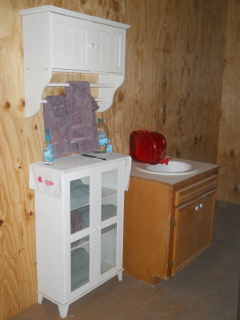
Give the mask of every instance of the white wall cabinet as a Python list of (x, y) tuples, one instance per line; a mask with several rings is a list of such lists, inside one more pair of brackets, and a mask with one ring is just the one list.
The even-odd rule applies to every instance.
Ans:
[(116, 27), (78, 19), (53, 13), (53, 33), (52, 37), (53, 41), (53, 69), (63, 70), (62, 69), (79, 71), (78, 70), (95, 73), (113, 73), (124, 74), (124, 60), (125, 34), (124, 29)]
[[(96, 159), (92, 160), (76, 155), (59, 159), (51, 166), (44, 166), (41, 161), (30, 165), (30, 187), (35, 190), (36, 232), (37, 258), (38, 300), (40, 304), (44, 296), (58, 305), (61, 318), (67, 317), (69, 304), (117, 274), (120, 281), (122, 277), (123, 216), (124, 191), (131, 161), (129, 156), (113, 154), (115, 155), (106, 155), (107, 160), (103, 161)], [(56, 187), (53, 193), (47, 191), (52, 187)]]
[(22, 16), (23, 26), (24, 68), (26, 116), (30, 117), (36, 113), (39, 109), (42, 101), (41, 97), (45, 86), (47, 86), (52, 77), (52, 72), (66, 72), (91, 73), (99, 75), (99, 96), (97, 101), (99, 102), (100, 112), (105, 111), (111, 106), (114, 94), (117, 89), (123, 82), (125, 75), (125, 52), (126, 30), (131, 27), (128, 25), (52, 6), (42, 6), (29, 9), (19, 10)]

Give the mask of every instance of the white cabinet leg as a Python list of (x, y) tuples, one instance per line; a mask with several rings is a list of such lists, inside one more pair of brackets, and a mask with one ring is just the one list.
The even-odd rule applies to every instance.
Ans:
[(58, 305), (59, 313), (61, 318), (65, 318), (66, 317), (68, 312), (69, 304), (64, 304), (66, 305)]
[(42, 304), (43, 299), (43, 295), (39, 293), (38, 294), (38, 303), (41, 304)]
[(121, 281), (122, 281), (122, 272), (119, 272), (118, 275), (118, 280)]

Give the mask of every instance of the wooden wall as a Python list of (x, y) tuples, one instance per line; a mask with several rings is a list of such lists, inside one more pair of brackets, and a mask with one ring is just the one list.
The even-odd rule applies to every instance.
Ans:
[[(126, 116), (124, 123), (124, 141), (128, 141), (130, 131), (143, 128), (162, 132), (167, 138), (167, 152), (170, 156), (215, 163), (217, 158), (217, 152), (222, 86), (222, 76), (224, 45), (226, 22), (226, 1), (139, 1), (126, 1), (126, 21), (133, 26), (128, 32), (126, 80), (124, 86), (126, 93), (126, 104), (123, 111)], [(125, 143), (123, 151), (128, 152), (128, 145)]]
[(223, 93), (222, 98), (220, 127), (218, 153), (217, 161), (221, 167), (219, 178), (218, 198), (224, 201), (240, 204), (240, 2), (236, 0), (228, 0), (228, 19), (224, 62)]
[[(129, 24), (133, 27), (127, 33), (126, 80), (115, 96), (113, 106), (102, 114), (108, 124), (115, 151), (128, 154), (129, 136), (132, 130), (144, 129), (155, 130), (163, 133), (168, 140), (167, 152), (171, 156), (216, 163), (219, 143), (220, 154), (218, 158), (223, 165), (223, 174), (220, 180), (220, 199), (240, 203), (238, 192), (233, 200), (230, 196), (225, 198), (225, 176), (229, 176), (229, 187), (234, 181), (239, 162), (239, 144), (234, 144), (228, 149), (229, 141), (239, 141), (239, 131), (231, 127), (227, 137), (225, 134), (239, 105), (237, 75), (234, 82), (229, 74), (235, 74), (239, 60), (235, 55), (235, 42), (239, 43), (239, 24), (239, 14), (234, 9), (239, 6), (239, 0), (230, 0), (231, 8), (228, 15), (229, 22), (227, 35), (232, 38), (227, 43), (227, 60), (223, 79), (223, 63), (227, 25), (227, 0), (170, 0), (50, 0), (0, 0), (0, 82), (0, 148), (1, 152), (0, 199), (0, 319), (5, 320), (36, 303), (36, 268), (34, 218), (34, 194), (28, 187), (28, 164), (42, 159), (43, 126), (42, 111), (30, 118), (24, 117), (24, 96), (21, 18), (17, 10), (48, 4)], [(89, 79), (92, 77), (71, 75), (71, 79)], [(225, 170), (224, 165), (234, 158), (235, 162)], [(65, 75), (55, 75), (56, 79), (69, 80)], [(221, 109), (222, 86), (224, 87), (223, 104)]]

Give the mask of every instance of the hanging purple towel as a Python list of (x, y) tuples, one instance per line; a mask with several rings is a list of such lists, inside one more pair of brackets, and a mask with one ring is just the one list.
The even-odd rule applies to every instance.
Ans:
[(48, 129), (50, 130), (51, 139), (52, 139), (54, 147), (54, 153), (55, 157), (59, 157), (67, 154), (76, 152), (76, 144), (72, 144), (71, 141), (69, 123), (69, 112), (66, 105), (66, 97), (63, 95), (58, 95), (54, 96), (50, 96), (46, 97), (47, 103), (43, 105), (44, 118), (44, 122), (45, 130)]
[(78, 146), (78, 153), (91, 152), (99, 148), (97, 125), (96, 126), (95, 112), (99, 107), (91, 95), (90, 90), (90, 83), (86, 81), (69, 81), (69, 87), (66, 88), (66, 99), (67, 107), (69, 111), (70, 129), (70, 133), (71, 140), (77, 142)]

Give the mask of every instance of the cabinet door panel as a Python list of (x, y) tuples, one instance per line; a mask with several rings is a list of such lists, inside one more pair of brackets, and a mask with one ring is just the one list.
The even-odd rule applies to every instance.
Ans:
[(100, 274), (99, 281), (103, 281), (112, 275), (122, 270), (122, 249), (123, 235), (122, 231), (123, 225), (123, 200), (124, 196), (123, 185), (123, 164), (115, 163), (104, 167), (101, 173), (101, 212), (99, 225), (100, 233), (100, 237), (99, 242), (101, 243), (100, 254)]
[(102, 274), (108, 271), (113, 268), (117, 265), (117, 224), (113, 224), (101, 230), (101, 274)]
[(195, 234), (194, 245), (194, 251), (195, 255), (196, 255), (201, 252), (205, 249), (211, 244), (212, 240), (212, 232), (211, 234), (213, 220), (213, 216), (214, 210), (213, 206), (215, 202), (215, 198), (214, 195), (211, 195), (201, 200), (200, 200), (198, 205), (199, 209), (195, 211), (195, 223), (197, 227), (194, 234)]
[(174, 270), (174, 274), (186, 264), (192, 257), (194, 252), (193, 235), (195, 231), (194, 218), (193, 214), (194, 210), (194, 205), (190, 205), (186, 207), (176, 211), (176, 226), (174, 232), (173, 252)]
[(65, 178), (64, 188), (65, 194), (65, 228), (67, 244), (66, 245), (66, 263), (65, 267), (66, 277), (66, 286), (69, 297), (71, 299), (92, 287), (92, 277), (90, 265), (92, 261), (94, 253), (90, 245), (92, 235), (92, 231), (90, 221), (90, 215), (91, 209), (90, 198), (92, 197), (91, 178), (91, 170), (83, 170), (69, 175)]
[(124, 34), (125, 30), (119, 28), (103, 25), (92, 23), (91, 27), (90, 40), (88, 44), (89, 54), (89, 59), (94, 72), (123, 73), (124, 67)]
[(119, 196), (118, 194), (119, 190), (118, 179), (118, 169), (114, 169), (102, 173), (102, 188), (101, 209), (101, 221), (104, 221), (115, 216), (117, 216), (118, 212), (118, 200)]
[(89, 204), (90, 200), (90, 176), (86, 176), (81, 178), (70, 181), (70, 210), (71, 230), (71, 234), (75, 233), (88, 227), (89, 227), (90, 220), (89, 222), (90, 206)]
[(203, 251), (209, 247), (212, 241), (212, 231), (214, 212), (215, 197), (215, 193), (208, 195), (206, 195), (200, 200), (175, 210), (176, 224), (174, 228), (173, 255), (173, 259), (174, 265), (171, 273), (173, 275), (180, 270), (187, 264)]
[(89, 236), (88, 236), (78, 240), (73, 243), (71, 243), (71, 291), (73, 291), (79, 288), (88, 283), (89, 283), (90, 279), (90, 261)]
[(89, 70), (88, 51), (88, 42), (89, 22), (60, 15), (56, 14), (53, 14), (53, 38), (53, 50), (52, 65), (54, 69), (63, 70)]

